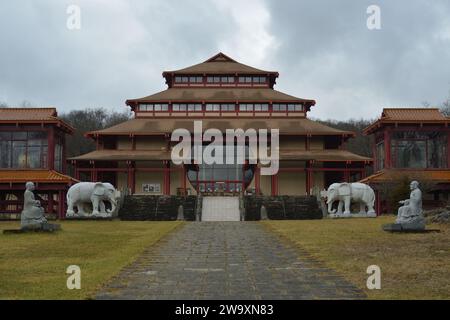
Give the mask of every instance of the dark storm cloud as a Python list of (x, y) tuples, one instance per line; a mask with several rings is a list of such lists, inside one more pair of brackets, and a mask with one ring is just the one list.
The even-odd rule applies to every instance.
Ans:
[[(320, 1), (270, 1), (271, 21), (271, 32), (280, 42), (275, 62), (281, 74), (279, 85), (286, 88), (291, 92), (317, 99), (318, 105), (311, 115), (323, 118), (375, 117), (379, 115), (381, 107), (390, 106), (420, 106), (424, 100), (434, 103), (441, 102), (446, 96), (450, 87), (450, 27), (449, 23), (450, 1), (352, 1), (348, 0), (334, 1)], [(381, 10), (381, 30), (370, 31), (366, 26), (367, 15), (366, 10), (370, 4), (377, 4)]]
[[(378, 116), (382, 106), (418, 106), (425, 100), (435, 104), (443, 100), (450, 89), (450, 2), (445, 0), (423, 1), (367, 1), (363, 0), (275, 1), (226, 1), (222, 0), (200, 1), (131, 1), (119, 0), (75, 1), (3, 1), (0, 5), (0, 100), (14, 106), (25, 99), (37, 105), (56, 105), (60, 111), (95, 106), (121, 109), (125, 99), (144, 96), (165, 88), (160, 72), (194, 64), (204, 60), (218, 51), (222, 51), (243, 62), (261, 68), (281, 71), (276, 89), (298, 96), (317, 99), (317, 106), (311, 114), (315, 117), (340, 119)], [(366, 26), (366, 9), (371, 3), (381, 6), (382, 30), (369, 31)], [(71, 31), (66, 28), (66, 9), (72, 3), (81, 7), (82, 30)]]

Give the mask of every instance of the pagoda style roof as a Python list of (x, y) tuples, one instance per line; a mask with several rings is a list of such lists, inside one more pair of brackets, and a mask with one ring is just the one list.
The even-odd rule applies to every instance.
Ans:
[(442, 114), (438, 108), (384, 108), (381, 117), (376, 121), (372, 124), (363, 130), (363, 134), (370, 134), (374, 132), (384, 125), (389, 124), (441, 124), (448, 125), (450, 122), (450, 118), (449, 118)]
[(101, 150), (96, 150), (79, 156), (68, 158), (68, 160), (86, 160), (109, 161), (127, 161), (129, 160), (136, 161), (143, 160), (141, 161), (152, 160), (169, 160), (171, 157), (171, 152), (166, 150), (130, 150), (105, 149)]
[(262, 74), (266, 75), (270, 74), (278, 76), (278, 72), (261, 70), (238, 62), (234, 60), (221, 52), (202, 63), (196, 64), (182, 69), (170, 71), (164, 71), (163, 76), (165, 77), (172, 74)]
[(338, 149), (309, 150), (287, 149), (280, 149), (279, 154), (281, 160), (313, 160), (321, 162), (342, 162), (356, 161), (373, 162), (373, 159), (371, 158), (359, 155), (346, 150)]
[(421, 181), (431, 181), (437, 183), (443, 182), (448, 183), (450, 180), (450, 170), (427, 170), (425, 171), (421, 169), (384, 169), (359, 181), (365, 183), (371, 183), (375, 184), (380, 183), (396, 183), (406, 177), (410, 181), (414, 180)]
[(62, 120), (57, 117), (57, 113), (56, 108), (52, 107), (47, 107), (43, 108), (0, 108), (0, 124), (54, 124), (70, 134), (74, 133), (74, 128)]
[[(70, 158), (67, 160), (84, 161), (140, 161), (163, 160), (171, 160), (171, 150), (108, 150), (96, 150), (80, 156)], [(279, 151), (280, 160), (311, 160), (327, 162), (365, 162), (367, 163), (372, 162), (372, 159), (367, 157), (361, 156), (345, 150), (336, 149), (318, 150), (287, 150), (283, 149)]]
[(313, 100), (299, 98), (268, 88), (203, 88), (170, 88), (161, 92), (141, 98), (127, 100), (126, 104), (131, 106), (139, 103), (168, 102), (168, 101), (175, 102), (200, 102), (204, 101), (219, 102), (268, 102), (272, 101), (277, 102), (282, 102), (303, 103), (309, 106), (315, 105), (315, 101)]
[(12, 170), (8, 169), (2, 169), (0, 172), (0, 183), (25, 183), (31, 181), (37, 183), (48, 183), (71, 184), (79, 182), (79, 181), (71, 177), (58, 172), (53, 170), (29, 169), (19, 170), (21, 169), (16, 169)]
[(227, 129), (235, 129), (242, 128), (243, 130), (252, 129), (258, 130), (261, 129), (279, 129), (280, 135), (330, 135), (350, 137), (354, 136), (353, 132), (336, 129), (314, 121), (304, 118), (287, 119), (285, 118), (268, 118), (264, 119), (250, 118), (224, 118), (210, 119), (212, 118), (194, 119), (166, 118), (162, 119), (146, 118), (135, 118), (108, 128), (96, 131), (88, 132), (86, 136), (94, 137), (100, 135), (162, 135), (172, 133), (175, 129), (184, 128), (193, 133), (194, 120), (202, 120), (203, 130), (211, 128), (217, 128), (223, 132)]

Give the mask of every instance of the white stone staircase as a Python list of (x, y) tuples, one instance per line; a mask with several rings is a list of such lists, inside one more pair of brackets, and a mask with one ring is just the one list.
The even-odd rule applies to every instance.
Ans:
[(203, 196), (202, 211), (202, 221), (240, 221), (239, 197), (227, 196)]

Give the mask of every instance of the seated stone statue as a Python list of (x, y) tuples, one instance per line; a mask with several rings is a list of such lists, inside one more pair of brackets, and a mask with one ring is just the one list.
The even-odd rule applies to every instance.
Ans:
[(26, 182), (26, 190), (24, 194), (24, 201), (23, 210), (21, 214), (21, 228), (28, 228), (39, 227), (43, 224), (48, 222), (47, 221), (44, 215), (44, 209), (40, 206), (40, 201), (36, 200), (33, 191), (35, 187), (33, 182)]
[(412, 181), (410, 184), (411, 193), (410, 194), (410, 198), (399, 202), (402, 206), (398, 209), (398, 213), (396, 223), (392, 225), (386, 225), (382, 228), (386, 231), (418, 230), (419, 231), (425, 229), (425, 220), (423, 216), (422, 203), (422, 191), (418, 188), (419, 184), (417, 181)]

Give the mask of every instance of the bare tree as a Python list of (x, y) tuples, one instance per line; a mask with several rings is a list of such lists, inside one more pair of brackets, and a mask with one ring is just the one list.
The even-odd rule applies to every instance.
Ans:
[(74, 135), (67, 138), (67, 157), (83, 154), (95, 150), (95, 143), (90, 139), (85, 138), (84, 134), (90, 131), (100, 130), (117, 124), (129, 120), (132, 114), (129, 111), (121, 113), (117, 112), (110, 112), (102, 108), (90, 108), (83, 110), (74, 110), (66, 114), (59, 115), (61, 118), (70, 124), (76, 129)]

